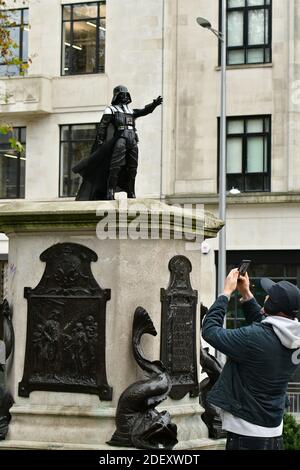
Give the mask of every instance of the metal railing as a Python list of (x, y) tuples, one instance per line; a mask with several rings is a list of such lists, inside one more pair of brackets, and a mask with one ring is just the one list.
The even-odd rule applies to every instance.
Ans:
[(287, 411), (290, 413), (295, 414), (299, 414), (300, 416), (300, 383), (296, 382), (294, 383), (289, 383), (288, 387), (288, 391), (289, 405)]

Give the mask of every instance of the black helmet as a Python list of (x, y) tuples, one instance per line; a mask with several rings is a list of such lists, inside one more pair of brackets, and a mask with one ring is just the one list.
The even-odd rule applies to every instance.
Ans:
[(127, 88), (127, 87), (121, 85), (116, 87), (113, 90), (113, 96), (112, 103), (110, 104), (114, 105), (117, 104), (119, 100), (118, 99), (120, 93), (126, 93), (128, 98), (128, 100), (127, 104), (131, 103), (132, 102), (130, 94)]

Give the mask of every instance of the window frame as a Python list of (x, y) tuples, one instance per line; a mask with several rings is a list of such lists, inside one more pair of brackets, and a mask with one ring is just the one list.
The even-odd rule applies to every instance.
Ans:
[[(265, 0), (263, 5), (248, 6), (248, 0), (245, 0), (245, 6), (239, 7), (228, 7), (228, 0), (226, 0), (227, 22), (226, 21), (227, 33), (227, 40), (228, 38), (228, 13), (238, 11), (243, 12), (243, 46), (229, 46), (227, 41), (226, 56), (226, 65), (229, 67), (252, 66), (263, 64), (268, 64), (272, 63), (272, 31), (273, 7), (272, 0), (269, 0), (270, 4), (267, 4)], [(248, 45), (249, 21), (249, 10), (265, 10), (269, 13), (266, 15), (269, 19), (268, 26), (268, 42), (264, 44)], [(263, 49), (264, 60), (259, 62), (247, 62), (247, 52), (252, 49)], [(243, 50), (244, 54), (244, 61), (240, 63), (229, 64), (229, 52), (236, 50)], [(219, 29), (221, 32), (222, 26), (222, 0), (219, 0)], [(219, 41), (219, 51), (218, 64), (221, 65), (221, 41)], [(269, 60), (266, 60), (266, 52), (268, 48), (270, 52)]]
[[(264, 115), (228, 116), (227, 115), (226, 122), (226, 162), (228, 158), (227, 148), (228, 140), (231, 138), (242, 138), (242, 173), (227, 173), (227, 165), (226, 168), (226, 190), (231, 190), (228, 186), (228, 176), (234, 175), (242, 177), (242, 187), (237, 188), (243, 193), (271, 192), (272, 148), (272, 115)], [(263, 137), (267, 139), (266, 171), (260, 172), (255, 172), (247, 173), (247, 144), (249, 137)], [(261, 175), (263, 178), (263, 189), (252, 190), (246, 189), (246, 175)], [(256, 120), (258, 119), (263, 120), (263, 132), (258, 132), (248, 133), (246, 128), (248, 120)], [(243, 133), (228, 134), (228, 122), (240, 121), (243, 120)], [(219, 160), (220, 138), (220, 118), (218, 118), (218, 163), (217, 167), (218, 181), (218, 191), (219, 189)], [(267, 118), (269, 122), (269, 131), (266, 131), (266, 127), (265, 122)]]
[[(73, 142), (84, 142), (84, 140), (76, 139), (62, 139), (62, 131), (64, 127), (68, 127), (69, 136), (71, 135), (71, 131), (73, 126), (77, 126), (94, 125), (95, 127), (95, 136), (96, 138), (97, 127), (98, 123), (92, 122), (85, 123), (77, 123), (67, 124), (69, 123), (59, 125), (59, 194), (59, 198), (66, 198), (75, 197), (74, 195), (70, 195), (71, 185), (72, 163), (72, 153), (73, 155), (72, 146)], [(62, 176), (63, 178), (62, 155), (62, 144), (67, 142), (68, 146), (68, 155), (67, 159), (68, 163), (68, 188), (67, 195), (63, 195), (63, 183)], [(90, 142), (90, 148), (93, 145), (95, 138), (91, 139), (86, 139), (86, 142)]]
[[(16, 193), (17, 195), (13, 197), (1, 197), (0, 195), (0, 200), (24, 199), (25, 199), (26, 189), (26, 136), (27, 138), (26, 133), (27, 129), (26, 126), (15, 126), (17, 127), (13, 127), (13, 132), (17, 131), (17, 133), (16, 140), (20, 142), (21, 144), (25, 146), (25, 150), (24, 154), (13, 149), (14, 152), (16, 152), (16, 156), (18, 161), (17, 164), (17, 175), (16, 186), (17, 190)], [(25, 158), (24, 183), (24, 196), (21, 196), (21, 158)], [(25, 141), (22, 141), (22, 130), (25, 130)], [(0, 151), (2, 154), (2, 149), (0, 145)]]
[[(100, 26), (100, 23), (102, 19), (106, 20), (107, 16), (103, 17), (100, 17), (100, 9), (102, 5), (107, 5), (106, 0), (102, 0), (88, 1), (89, 0), (76, 3), (67, 3), (62, 5), (61, 12), (61, 76), (91, 75), (94, 74), (105, 73), (105, 61), (106, 41), (105, 37), (104, 50), (104, 65), (103, 70), (100, 70), (99, 60), (100, 44), (99, 36), (97, 32)], [(64, 34), (64, 23), (70, 22), (70, 44), (74, 43), (73, 42), (73, 26), (75, 22), (81, 22), (86, 20), (74, 19), (74, 6), (85, 5), (89, 3), (93, 3), (97, 4), (97, 18), (88, 18), (88, 21), (96, 21), (96, 26), (95, 30), (96, 38), (96, 49), (95, 53), (96, 55), (95, 59), (96, 59), (95, 65), (96, 71), (94, 72), (75, 72), (65, 73), (64, 61), (65, 49), (65, 45), (63, 40)], [(70, 7), (70, 19), (64, 20), (64, 7)], [(71, 45), (70, 63), (72, 64), (73, 53)]]
[[(233, 267), (238, 267), (242, 259), (252, 259), (252, 266), (270, 265), (282, 265), (282, 276), (266, 275), (276, 282), (278, 282), (283, 279), (289, 280), (291, 282), (295, 281), (295, 285), (300, 286), (300, 250), (277, 250), (227, 250), (227, 273)], [(229, 312), (233, 312), (233, 315), (228, 315), (228, 321), (233, 322), (233, 328), (244, 326), (245, 318), (238, 315), (239, 300), (236, 292), (232, 294), (230, 301), (231, 303), (230, 307), (233, 306), (232, 311), (229, 307)], [(287, 274), (287, 267), (290, 267), (294, 265), (297, 269), (297, 274), (292, 276)], [(262, 277), (251, 275), (251, 264), (249, 270), (249, 276), (251, 281), (256, 281)], [(218, 251), (215, 251), (215, 258), (216, 274), (218, 270), (218, 260), (219, 256)], [(254, 296), (258, 296), (257, 295), (254, 290)]]
[[(23, 8), (15, 8), (4, 10), (7, 12), (20, 11), (21, 13), (21, 20), (20, 24), (16, 24), (16, 26), (5, 26), (3, 27), (8, 29), (15, 28), (19, 28), (19, 35), (20, 33), (19, 42), (19, 54), (18, 56), (16, 55), (20, 61), (24, 64), (28, 64), (28, 57), (26, 61), (23, 60), (23, 45), (24, 33), (24, 29), (26, 26), (29, 27), (29, 19), (25, 24), (24, 21), (24, 12), (28, 10), (28, 17), (29, 15), (29, 10), (28, 6)], [(1, 62), (1, 57), (0, 60), (0, 66), (5, 66), (9, 67), (10, 64), (6, 64), (5, 62)], [(7, 76), (20, 76), (21, 72), (19, 66), (19, 74), (17, 75), (12, 75), (8, 73)], [(1, 71), (0, 73), (0, 77), (4, 77), (7, 75), (5, 74), (1, 75)], [(30, 39), (29, 38), (29, 34), (28, 35), (28, 39)], [(28, 40), (28, 45), (30, 41)]]

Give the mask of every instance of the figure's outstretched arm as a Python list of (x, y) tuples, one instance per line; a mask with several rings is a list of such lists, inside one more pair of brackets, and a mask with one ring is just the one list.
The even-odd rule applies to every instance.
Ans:
[(140, 109), (134, 109), (133, 112), (134, 118), (145, 116), (153, 112), (156, 107), (162, 104), (163, 100), (164, 99), (160, 96), (157, 97), (157, 98), (153, 100), (153, 102), (145, 106), (144, 108)]

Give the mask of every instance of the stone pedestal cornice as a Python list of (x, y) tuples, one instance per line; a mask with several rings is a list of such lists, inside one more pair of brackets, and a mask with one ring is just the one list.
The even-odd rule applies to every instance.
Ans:
[(183, 238), (187, 236), (196, 235), (206, 238), (216, 237), (218, 232), (222, 227), (224, 223), (209, 212), (200, 210), (197, 206), (182, 209), (177, 206), (172, 206), (156, 201), (139, 199), (137, 200), (102, 201), (63, 201), (44, 202), (22, 201), (7, 202), (0, 204), (0, 231), (8, 235), (15, 233), (82, 231), (83, 230), (92, 231), (96, 229), (96, 225), (104, 218), (110, 215), (117, 228), (128, 226), (138, 215), (142, 215), (142, 220), (148, 225), (150, 234), (150, 229), (159, 229), (159, 233), (168, 228), (172, 239), (176, 234), (183, 233)]

